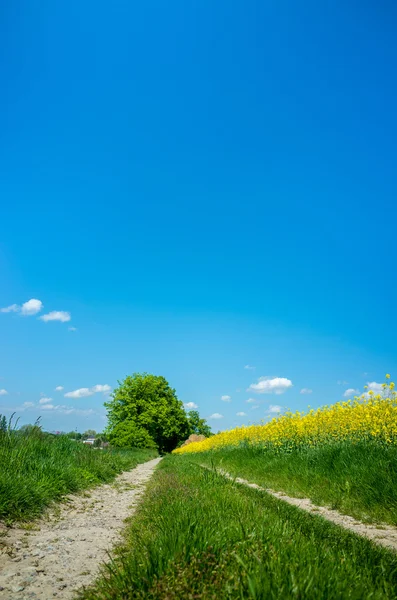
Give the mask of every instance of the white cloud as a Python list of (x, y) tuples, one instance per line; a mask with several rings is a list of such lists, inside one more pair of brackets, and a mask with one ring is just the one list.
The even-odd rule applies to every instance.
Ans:
[(17, 312), (21, 309), (20, 308), (17, 304), (13, 304), (7, 307), (0, 308), (0, 312), (2, 313)]
[(220, 419), (224, 418), (222, 414), (218, 413), (212, 413), (214, 414), (210, 415), (209, 419)]
[(198, 408), (198, 405), (196, 403), (192, 402), (189, 402), (184, 404), (184, 407), (189, 410), (193, 409)]
[(34, 403), (30, 402), (26, 402), (22, 404), (23, 408), (29, 408), (35, 406)]
[(231, 396), (227, 395), (222, 395), (221, 398), (222, 401), (226, 402), (230, 402), (231, 400)]
[(61, 391), (65, 388), (62, 386), (57, 386), (55, 389), (55, 391)]
[(76, 329), (78, 328), (71, 326), (67, 328), (69, 329), (68, 330), (73, 332), (78, 330)]
[(73, 398), (77, 398), (88, 397), (100, 392), (105, 393), (105, 394), (111, 391), (111, 387), (107, 384), (103, 385), (98, 384), (88, 388), (81, 388), (64, 394), (65, 397)]
[(240, 417), (244, 416), (247, 416), (245, 412), (239, 412), (235, 414), (238, 416), (242, 416)]
[(36, 299), (30, 299), (30, 300), (22, 304), (21, 309), (21, 313), (22, 315), (26, 315), (28, 316), (36, 314), (42, 310), (43, 304), (40, 300)]
[(52, 402), (52, 398), (47, 397), (43, 397), (39, 400), (39, 404), (47, 404)]
[(94, 393), (91, 388), (82, 388), (75, 390), (64, 394), (65, 397), (74, 398), (78, 398), (87, 397), (93, 395)]
[(300, 390), (300, 394), (311, 394), (313, 390), (309, 388), (303, 388)]
[(274, 377), (276, 378), (262, 377), (258, 379), (258, 383), (251, 384), (247, 391), (252, 391), (256, 393), (274, 393), (278, 395), (283, 393), (289, 388), (293, 386), (292, 381), (286, 378)]
[(37, 299), (31, 299), (21, 305), (13, 304), (7, 307), (1, 308), (0, 312), (6, 313), (13, 312), (18, 312), (25, 316), (29, 316), (34, 315), (41, 311), (43, 307), (43, 303)]
[(54, 321), (67, 322), (71, 320), (71, 316), (69, 312), (65, 311), (52, 311), (38, 318), (45, 322)]
[(4, 389), (0, 389), (0, 396), (3, 396), (8, 395), (8, 391), (7, 390), (3, 388)]
[(63, 414), (67, 415), (74, 414), (81, 416), (86, 416), (94, 414), (99, 414), (95, 410), (91, 409), (80, 409), (65, 405), (59, 405), (45, 404), (40, 407), (43, 410), (49, 410)]
[(258, 399), (250, 398), (246, 400), (246, 403), (255, 403), (258, 401), (256, 400)]
[(244, 369), (249, 370), (254, 370), (257, 368), (254, 366), (252, 366), (248, 364), (244, 366)]
[(108, 385), (107, 384), (103, 385), (98, 384), (98, 385), (93, 386), (91, 389), (93, 393), (98, 393), (100, 392), (105, 393), (111, 391), (111, 387)]
[(280, 413), (283, 409), (283, 407), (279, 405), (270, 405), (269, 408), (268, 412), (273, 413)]
[(372, 390), (375, 394), (382, 394), (384, 391), (383, 384), (381, 383), (373, 382), (369, 382), (367, 383), (368, 389), (368, 391)]
[(257, 404), (258, 405), (253, 405), (251, 408), (251, 410), (254, 410), (259, 408), (261, 406)]
[(94, 414), (97, 414), (95, 410), (91, 409), (78, 409), (73, 407), (69, 407), (63, 406), (61, 407), (57, 407), (61, 413), (68, 415), (71, 414), (76, 414), (80, 416), (86, 416)]
[(352, 388), (350, 388), (346, 390), (343, 395), (347, 398), (350, 397), (354, 396), (358, 394), (359, 394), (359, 390)]

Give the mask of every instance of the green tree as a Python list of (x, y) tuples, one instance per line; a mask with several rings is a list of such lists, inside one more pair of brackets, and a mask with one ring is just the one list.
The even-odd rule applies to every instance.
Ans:
[(114, 391), (111, 400), (104, 404), (108, 410), (108, 426), (106, 432), (112, 445), (122, 447), (157, 447), (160, 452), (169, 452), (177, 446), (178, 442), (187, 438), (189, 434), (189, 427), (188, 420), (181, 401), (177, 398), (175, 390), (171, 388), (164, 377), (145, 373), (136, 373), (131, 376), (127, 376)]
[(78, 432), (74, 431), (71, 431), (66, 434), (67, 437), (71, 439), (80, 440), (82, 439), (82, 434)]
[(209, 437), (213, 435), (210, 427), (205, 419), (200, 418), (198, 411), (192, 410), (188, 412), (189, 434), (203, 435)]
[(96, 431), (92, 429), (89, 429), (82, 434), (82, 439), (85, 440), (89, 438), (95, 437), (96, 435)]

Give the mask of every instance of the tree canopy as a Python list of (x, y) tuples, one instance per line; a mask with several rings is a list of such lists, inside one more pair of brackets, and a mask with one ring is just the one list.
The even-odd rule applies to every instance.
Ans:
[(189, 430), (189, 434), (203, 435), (207, 437), (213, 435), (210, 427), (205, 419), (201, 418), (198, 411), (191, 410), (188, 414)]
[(82, 435), (82, 439), (85, 440), (89, 438), (92, 438), (96, 436), (96, 431), (92, 429), (87, 429)]
[(190, 433), (190, 428), (188, 419), (182, 403), (177, 397), (175, 390), (171, 388), (164, 377), (145, 373), (136, 373), (131, 376), (127, 376), (114, 391), (111, 400), (105, 404), (108, 411), (108, 425), (106, 432), (112, 445), (122, 447), (156, 447), (161, 452), (168, 452), (173, 450), (180, 441), (187, 439)]

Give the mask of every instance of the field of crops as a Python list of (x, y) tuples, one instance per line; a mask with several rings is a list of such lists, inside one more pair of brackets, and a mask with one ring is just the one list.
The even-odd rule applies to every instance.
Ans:
[(345, 402), (340, 402), (304, 413), (300, 412), (293, 413), (289, 412), (265, 424), (254, 425), (247, 427), (241, 427), (224, 432), (200, 442), (188, 445), (174, 451), (178, 454), (202, 452), (227, 447), (235, 447), (243, 443), (251, 445), (267, 445), (283, 451), (299, 448), (328, 445), (337, 442), (348, 441), (354, 443), (358, 442), (375, 441), (381, 444), (397, 445), (397, 395), (394, 382), (389, 382), (390, 376), (386, 375), (387, 383), (383, 383), (383, 394), (375, 394), (371, 390), (361, 396)]
[(221, 467), (234, 476), (245, 478), (264, 487), (284, 492), (295, 497), (308, 497), (316, 504), (326, 505), (365, 521), (384, 522), (397, 525), (397, 397), (394, 386), (387, 375), (382, 394), (375, 394), (370, 391), (350, 401), (343, 402), (304, 413), (287, 413), (265, 424), (239, 428), (216, 435), (201, 442), (191, 444), (175, 451), (179, 455), (189, 456), (190, 462)]

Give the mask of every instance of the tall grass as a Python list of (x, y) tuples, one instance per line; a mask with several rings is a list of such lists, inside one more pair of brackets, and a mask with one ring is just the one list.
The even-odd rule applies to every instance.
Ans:
[(365, 441), (357, 443), (343, 441), (336, 443), (314, 447), (296, 448), (289, 451), (281, 451), (268, 445), (253, 445), (243, 444), (237, 447), (224, 448), (207, 452), (189, 455), (190, 460), (198, 463), (220, 467), (237, 477), (241, 477), (265, 487), (284, 492), (295, 497), (309, 497), (315, 504), (326, 505), (365, 521), (384, 522), (397, 525), (397, 446), (378, 443), (374, 441)]
[(109, 481), (118, 473), (155, 457), (157, 453), (152, 450), (97, 450), (63, 436), (55, 436), (43, 433), (39, 427), (34, 427), (26, 433), (2, 427), (0, 431), (0, 520), (25, 520), (39, 516), (52, 501), (62, 498), (65, 494), (78, 491), (100, 483)]
[(233, 475), (245, 478), (264, 486), (300, 497), (309, 497), (314, 503), (325, 504), (358, 518), (397, 524), (397, 395), (394, 382), (390, 382), (390, 375), (386, 375), (382, 393), (375, 394), (370, 390), (352, 400), (337, 403), (307, 412), (286, 413), (266, 423), (233, 429), (178, 449), (174, 453), (190, 455), (192, 461), (209, 464), (213, 462), (227, 470)]
[(161, 463), (129, 528), (125, 545), (114, 558), (96, 585), (81, 594), (80, 600), (210, 600), (251, 598), (258, 600), (282, 600), (295, 599), (315, 600), (354, 599), (389, 600), (397, 598), (397, 561), (395, 555), (320, 518), (303, 512), (268, 495), (236, 484), (191, 462), (189, 457), (168, 456)]

